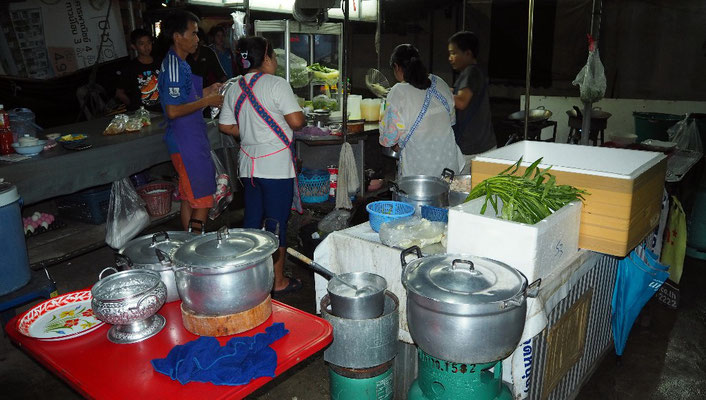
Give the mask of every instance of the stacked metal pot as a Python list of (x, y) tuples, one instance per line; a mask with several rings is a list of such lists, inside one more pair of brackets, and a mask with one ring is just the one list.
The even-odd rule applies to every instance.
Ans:
[(443, 169), (441, 176), (419, 175), (406, 176), (401, 178), (392, 184), (392, 200), (399, 201), (415, 206), (415, 215), (421, 215), (421, 206), (424, 205), (432, 206), (441, 208), (449, 206), (449, 199), (450, 183), (443, 178), (453, 179), (454, 173), (451, 169)]

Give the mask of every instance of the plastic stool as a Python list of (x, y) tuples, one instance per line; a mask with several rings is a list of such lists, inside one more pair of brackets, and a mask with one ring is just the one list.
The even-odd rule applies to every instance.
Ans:
[(0, 319), (3, 329), (7, 324), (15, 315), (15, 309), (32, 301), (41, 298), (48, 299), (54, 297), (58, 294), (56, 290), (56, 285), (46, 269), (36, 270), (31, 271), (31, 277), (29, 283), (16, 291), (0, 296)]

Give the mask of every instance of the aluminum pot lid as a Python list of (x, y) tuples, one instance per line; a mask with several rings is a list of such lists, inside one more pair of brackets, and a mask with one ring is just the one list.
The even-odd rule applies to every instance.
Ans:
[(239, 228), (237, 229), (221, 229), (217, 232), (212, 232), (197, 237), (185, 243), (174, 253), (173, 262), (179, 266), (210, 269), (217, 268), (248, 266), (259, 262), (271, 256), (277, 249), (279, 245), (279, 240), (273, 233), (263, 230)]
[(512, 298), (525, 289), (527, 285), (527, 280), (521, 272), (503, 263), (485, 258), (459, 254), (442, 254), (417, 259), (409, 263), (403, 271), (403, 283), (407, 289), (421, 296), (444, 303), (463, 305), (481, 305), (498, 302)]
[(160, 232), (153, 234), (141, 236), (130, 241), (122, 248), (117, 252), (127, 257), (135, 266), (141, 266), (157, 264), (161, 264), (155, 249), (159, 249), (171, 257), (176, 250), (186, 242), (196, 237), (197, 234), (184, 231), (169, 231), (165, 232)]

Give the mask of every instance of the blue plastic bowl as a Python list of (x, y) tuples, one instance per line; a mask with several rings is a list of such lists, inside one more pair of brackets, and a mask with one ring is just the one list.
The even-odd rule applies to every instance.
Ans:
[(46, 140), (38, 140), (37, 145), (25, 146), (20, 146), (19, 143), (12, 143), (12, 146), (18, 154), (32, 156), (38, 155), (43, 149), (45, 144), (46, 144)]
[[(80, 144), (84, 143), (86, 141), (87, 137), (85, 134), (84, 137), (80, 139), (68, 140), (64, 140), (60, 137), (55, 140), (60, 143), (66, 147), (73, 147)], [(73, 138), (74, 137), (79, 136), (79, 134), (71, 134)]]

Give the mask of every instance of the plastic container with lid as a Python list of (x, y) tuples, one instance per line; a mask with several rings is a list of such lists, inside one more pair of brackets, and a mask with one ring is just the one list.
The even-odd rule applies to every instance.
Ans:
[(0, 181), (0, 254), (2, 254), (2, 262), (0, 262), (0, 296), (14, 291), (26, 285), (29, 281), (31, 276), (21, 214), (20, 199), (16, 186), (10, 183)]

